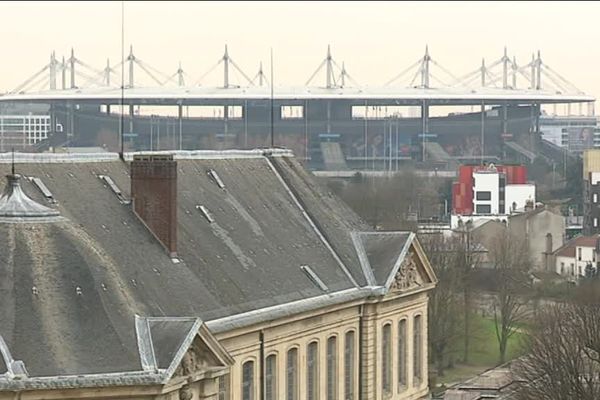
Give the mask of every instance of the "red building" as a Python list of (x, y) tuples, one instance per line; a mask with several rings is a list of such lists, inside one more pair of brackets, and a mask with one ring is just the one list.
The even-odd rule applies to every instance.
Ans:
[[(474, 184), (473, 173), (478, 171), (490, 169), (487, 165), (463, 165), (459, 167), (458, 181), (453, 183), (452, 194), (452, 206), (453, 214), (462, 215), (469, 215), (473, 214), (473, 204)], [(527, 184), (527, 167), (519, 165), (495, 165), (496, 170), (500, 173), (504, 174), (506, 179), (505, 184)]]

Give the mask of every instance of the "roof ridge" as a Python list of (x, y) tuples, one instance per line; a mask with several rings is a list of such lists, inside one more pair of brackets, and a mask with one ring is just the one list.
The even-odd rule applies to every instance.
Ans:
[(557, 254), (561, 251), (570, 247), (575, 246), (577, 245), (577, 241), (581, 239), (592, 238), (596, 237), (596, 240), (600, 239), (600, 234), (587, 235), (579, 234), (570, 239), (560, 247), (553, 252), (552, 254)]
[(303, 203), (302, 199), (294, 191), (293, 187), (285, 179), (283, 175), (279, 170), (275, 163), (271, 162), (269, 156), (264, 156), (270, 168), (292, 198), (295, 204), (301, 209), (302, 213), (316, 233), (319, 238), (330, 252), (344, 273), (350, 280), (351, 283), (356, 287), (360, 287), (354, 276), (350, 272), (335, 249), (330, 242), (322, 228), (321, 229), (314, 219), (310, 214)]

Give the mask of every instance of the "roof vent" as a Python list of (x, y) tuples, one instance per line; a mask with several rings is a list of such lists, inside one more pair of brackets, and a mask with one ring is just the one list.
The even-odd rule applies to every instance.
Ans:
[(328, 288), (323, 282), (310, 267), (306, 265), (302, 265), (300, 268), (314, 284), (318, 287), (323, 291), (328, 291)]
[(53, 198), (53, 194), (50, 191), (45, 185), (40, 178), (34, 177), (29, 177), (30, 181), (34, 183), (35, 185), (41, 192), (44, 196), (50, 203), (55, 204), (56, 202), (57, 201)]
[(8, 219), (14, 218), (18, 221), (28, 221), (35, 222), (41, 219), (45, 220), (50, 217), (54, 218), (59, 217), (59, 212), (51, 208), (39, 204), (27, 196), (22, 189), (20, 183), (21, 175), (16, 174), (6, 175), (8, 181), (4, 193), (0, 199), (0, 217)]
[(209, 169), (208, 172), (208, 174), (215, 182), (221, 189), (225, 189), (225, 186), (223, 182), (215, 170), (211, 169)]
[(203, 215), (209, 223), (214, 223), (215, 221), (214, 219), (206, 207), (202, 205), (198, 205), (197, 204), (196, 209), (200, 210)]
[(131, 202), (130, 201), (126, 199), (118, 187), (114, 182), (110, 176), (104, 175), (98, 175), (99, 178), (108, 184), (108, 185), (115, 194), (119, 200), (122, 204), (128, 204)]

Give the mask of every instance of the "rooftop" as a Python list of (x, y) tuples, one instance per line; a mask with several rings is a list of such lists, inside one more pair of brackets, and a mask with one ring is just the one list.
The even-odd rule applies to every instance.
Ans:
[[(525, 89), (474, 88), (453, 87), (427, 88), (387, 86), (331, 88), (322, 87), (288, 86), (289, 87), (274, 87), (274, 99), (279, 100), (342, 99), (354, 99), (390, 101), (396, 101), (400, 104), (417, 104), (422, 100), (429, 100), (431, 105), (440, 104), (480, 104), (482, 100), (491, 103), (508, 101), (517, 103), (523, 101), (545, 103), (594, 102), (595, 97), (583, 94), (565, 94), (549, 91)], [(125, 101), (144, 99), (150, 103), (174, 103), (179, 100), (185, 100), (187, 104), (202, 103), (202, 101), (252, 99), (270, 100), (271, 91), (269, 86), (227, 87), (187, 86), (189, 87), (158, 87), (126, 88), (123, 93)], [(121, 98), (121, 89), (117, 87), (89, 87), (71, 89), (49, 90), (37, 92), (0, 95), (0, 102), (24, 101), (41, 102), (52, 100), (71, 100), (88, 101), (111, 100), (118, 102)]]
[(588, 236), (579, 235), (572, 239), (566, 243), (561, 247), (554, 252), (554, 255), (557, 256), (573, 258), (576, 256), (576, 248), (579, 247), (597, 248), (598, 240), (600, 239), (600, 235), (596, 235)]
[[(350, 300), (385, 293), (415, 236), (404, 232), (366, 233), (368, 227), (346, 206), (316, 182), (286, 150), (272, 149), (247, 151), (171, 152), (177, 161), (178, 259), (173, 259), (131, 210), (130, 173), (129, 162), (120, 160), (116, 154), (15, 154), (15, 167), (21, 178), (22, 192), (33, 201), (62, 217), (50, 222), (18, 224), (0, 222), (0, 232), (6, 243), (0, 247), (0, 276), (9, 277), (0, 281), (0, 335), (15, 360), (23, 360), (29, 378), (123, 373), (138, 374), (142, 365), (134, 321), (135, 317), (195, 317), (214, 333)], [(10, 155), (0, 155), (0, 173), (10, 173)], [(167, 345), (157, 362), (163, 366), (173, 354), (173, 346)], [(171, 324), (163, 328), (174, 334), (186, 330)], [(0, 390), (2, 383), (4, 365), (0, 363)], [(134, 154), (125, 154), (125, 160), (131, 160)], [(42, 360), (38, 354), (51, 355)]]

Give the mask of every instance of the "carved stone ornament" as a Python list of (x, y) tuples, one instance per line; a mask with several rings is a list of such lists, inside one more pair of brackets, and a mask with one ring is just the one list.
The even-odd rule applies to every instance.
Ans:
[(404, 290), (409, 289), (415, 286), (421, 286), (421, 279), (417, 267), (417, 265), (413, 257), (414, 256), (412, 252), (409, 252), (405, 258), (398, 271), (391, 286), (391, 290)]
[(179, 391), (179, 400), (192, 400), (193, 396), (192, 390), (191, 389), (189, 385), (183, 385)]
[(204, 369), (209, 366), (209, 361), (208, 363), (209, 356), (204, 349), (200, 346), (198, 341), (195, 341), (183, 357), (183, 358), (179, 367), (176, 371), (174, 375), (177, 376), (189, 376), (195, 372), (200, 371)]

